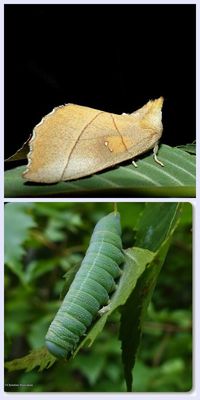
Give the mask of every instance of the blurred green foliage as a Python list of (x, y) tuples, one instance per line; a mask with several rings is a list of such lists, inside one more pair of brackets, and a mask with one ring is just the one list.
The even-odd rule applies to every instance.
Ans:
[[(91, 233), (96, 222), (104, 215), (113, 210), (113, 203), (44, 203), (13, 203), (5, 205), (5, 338), (5, 351), (6, 361), (26, 355), (31, 350), (44, 346), (44, 338), (49, 325), (59, 307), (62, 290), (65, 282), (63, 277), (70, 268), (80, 262), (88, 245)], [(192, 206), (188, 203), (184, 203), (182, 215), (161, 273), (147, 315), (140, 349), (134, 372), (134, 391), (142, 392), (190, 391), (192, 387), (192, 212)], [(117, 392), (126, 391), (123, 374), (118, 337), (118, 329), (119, 313), (112, 314), (105, 328), (92, 347), (82, 350), (75, 359), (69, 362), (59, 361), (49, 369), (40, 372), (36, 369), (30, 372), (17, 371), (5, 375), (5, 391), (36, 392), (42, 391), (49, 392)], [(134, 228), (146, 203), (118, 203), (118, 209), (121, 215), (124, 248), (130, 247), (134, 244), (135, 236)], [(14, 387), (8, 384), (19, 384)]]

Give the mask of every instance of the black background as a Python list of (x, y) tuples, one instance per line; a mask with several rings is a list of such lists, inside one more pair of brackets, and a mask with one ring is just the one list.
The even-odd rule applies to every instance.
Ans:
[(165, 100), (163, 112), (164, 129), (162, 142), (171, 145), (182, 144), (192, 142), (195, 138), (195, 5), (76, 5), (5, 5), (5, 157), (11, 155), (28, 137), (34, 127), (44, 115), (51, 111), (54, 107), (68, 102), (88, 106), (115, 113), (132, 112), (146, 103), (149, 99), (164, 96)]

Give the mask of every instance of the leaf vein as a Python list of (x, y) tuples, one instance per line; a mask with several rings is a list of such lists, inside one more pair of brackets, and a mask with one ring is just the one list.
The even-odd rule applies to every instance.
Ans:
[(173, 181), (181, 185), (182, 187), (184, 184), (182, 182), (169, 173), (165, 171), (163, 167), (162, 170), (157, 168), (157, 166), (155, 166), (145, 161), (143, 161), (143, 164), (145, 164), (154, 169), (155, 171), (156, 169), (156, 172), (161, 174), (161, 176), (163, 175), (167, 176)]
[(65, 165), (64, 164), (63, 172), (62, 172), (60, 180), (62, 181), (63, 179), (64, 174), (67, 167), (69, 163), (71, 157), (77, 144), (78, 143), (80, 138), (84, 132), (88, 127), (100, 114), (104, 113), (104, 111), (101, 111), (97, 113), (89, 122), (89, 123), (86, 124), (79, 134), (71, 150), (67, 159), (67, 161)]
[(123, 170), (125, 170), (135, 175), (137, 175), (143, 178), (152, 183), (156, 186), (161, 186), (160, 184), (142, 173), (135, 169), (134, 171), (130, 168), (132, 167), (127, 168), (129, 167), (119, 167)]

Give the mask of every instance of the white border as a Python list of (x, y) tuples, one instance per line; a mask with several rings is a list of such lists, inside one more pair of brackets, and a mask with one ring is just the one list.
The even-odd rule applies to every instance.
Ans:
[[(193, 286), (194, 290), (193, 297), (194, 304), (193, 311), (194, 330), (193, 357), (193, 388), (190, 392), (172, 393), (81, 393), (16, 393), (5, 393), (3, 384), (4, 380), (3, 361), (3, 335), (4, 313), (3, 301), (0, 301), (0, 315), (1, 319), (0, 340), (0, 399), (12, 399), (21, 397), (27, 399), (45, 399), (43, 400), (55, 399), (64, 397), (76, 400), (88, 400), (88, 398), (107, 400), (115, 400), (124, 398), (131, 399), (152, 400), (156, 399), (167, 400), (175, 400), (179, 399), (183, 400), (194, 399), (200, 400), (200, 381), (199, 377), (200, 373), (200, 321), (198, 312), (200, 301), (200, 272), (198, 263), (199, 257), (200, 247), (198, 243), (200, 236), (200, 217), (198, 200), (199, 196), (199, 175), (200, 161), (197, 157), (197, 199), (185, 198), (159, 198), (154, 199), (150, 198), (137, 198), (133, 199), (122, 198), (118, 199), (114, 198), (89, 198), (80, 199), (72, 198), (58, 198), (48, 199), (42, 198), (14, 199), (6, 198), (5, 201), (14, 202), (63, 202), (67, 201), (72, 202), (112, 202), (117, 200), (117, 202), (168, 202), (190, 202), (193, 206), (193, 226), (194, 230), (193, 237), (193, 252), (194, 256), (193, 269)], [(23, 0), (15, 1), (4, 1), (0, 0), (0, 48), (2, 56), (0, 66), (2, 89), (4, 80), (3, 69), (3, 50), (4, 4), (101, 4), (196, 4), (197, 14), (197, 72), (200, 69), (199, 56), (199, 46), (200, 30), (199, 26), (200, 20), (200, 6), (198, 1), (188, 0), (165, 1), (161, 0), (143, 1), (144, 0), (107, 1), (67, 1), (61, 0), (57, 2), (45, 0), (41, 1), (37, 0), (27, 1)], [(3, 174), (4, 170), (3, 163), (4, 134), (3, 121), (4, 113), (3, 109), (4, 99), (3, 90), (1, 90), (1, 142), (0, 148), (1, 166), (1, 174), (2, 178), (0, 186), (0, 197), (1, 202), (0, 207), (0, 220), (1, 224), (0, 235), (1, 244), (3, 244), (3, 207), (4, 195)], [(2, 300), (4, 295), (3, 252), (3, 247), (2, 245), (1, 256), (2, 262), (0, 272), (0, 300)], [(199, 91), (199, 74), (197, 73), (197, 110), (200, 110)], [(200, 127), (199, 118), (197, 114), (197, 132)], [(197, 153), (199, 146), (199, 139), (197, 136)]]
[(152, 0), (154, 1), (148, 0), (131, 0), (121, 1), (123, 0), (117, 1), (113, 0), (105, 1), (107, 0), (102, 1), (100, 0), (96, 1), (90, 0), (83, 1), (79, 0), (79, 1), (74, 0), (70, 1), (62, 0), (57, 1), (57, 2), (53, 0), (32, 0), (28, 1), (26, 0), (14, 1), (4, 0), (4, 4), (181, 4), (196, 4), (198, 3), (194, 0), (176, 0), (178, 1), (170, 0), (165, 0), (167, 1), (161, 0)]

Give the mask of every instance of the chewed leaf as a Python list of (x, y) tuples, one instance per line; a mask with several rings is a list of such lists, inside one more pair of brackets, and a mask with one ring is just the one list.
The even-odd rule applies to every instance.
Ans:
[[(29, 142), (28, 163), (26, 170), (23, 172), (23, 176), (27, 181), (47, 183), (54, 183), (83, 177), (97, 172), (120, 163), (125, 160), (132, 159), (136, 156), (147, 151), (155, 146), (162, 134), (162, 115), (161, 111), (163, 102), (163, 97), (149, 102), (140, 109), (131, 114), (119, 115), (73, 104), (68, 104), (57, 107), (50, 113), (44, 117), (40, 123), (34, 128), (32, 137)], [(26, 142), (23, 147), (14, 155), (6, 161), (24, 158), (27, 147)]]
[(40, 349), (34, 350), (27, 355), (23, 357), (9, 361), (5, 363), (5, 368), (7, 368), (9, 372), (15, 371), (19, 370), (24, 369), (28, 372), (32, 370), (37, 367), (39, 368), (39, 372), (46, 368), (50, 368), (54, 363), (57, 359), (51, 355), (46, 348), (42, 348)]

